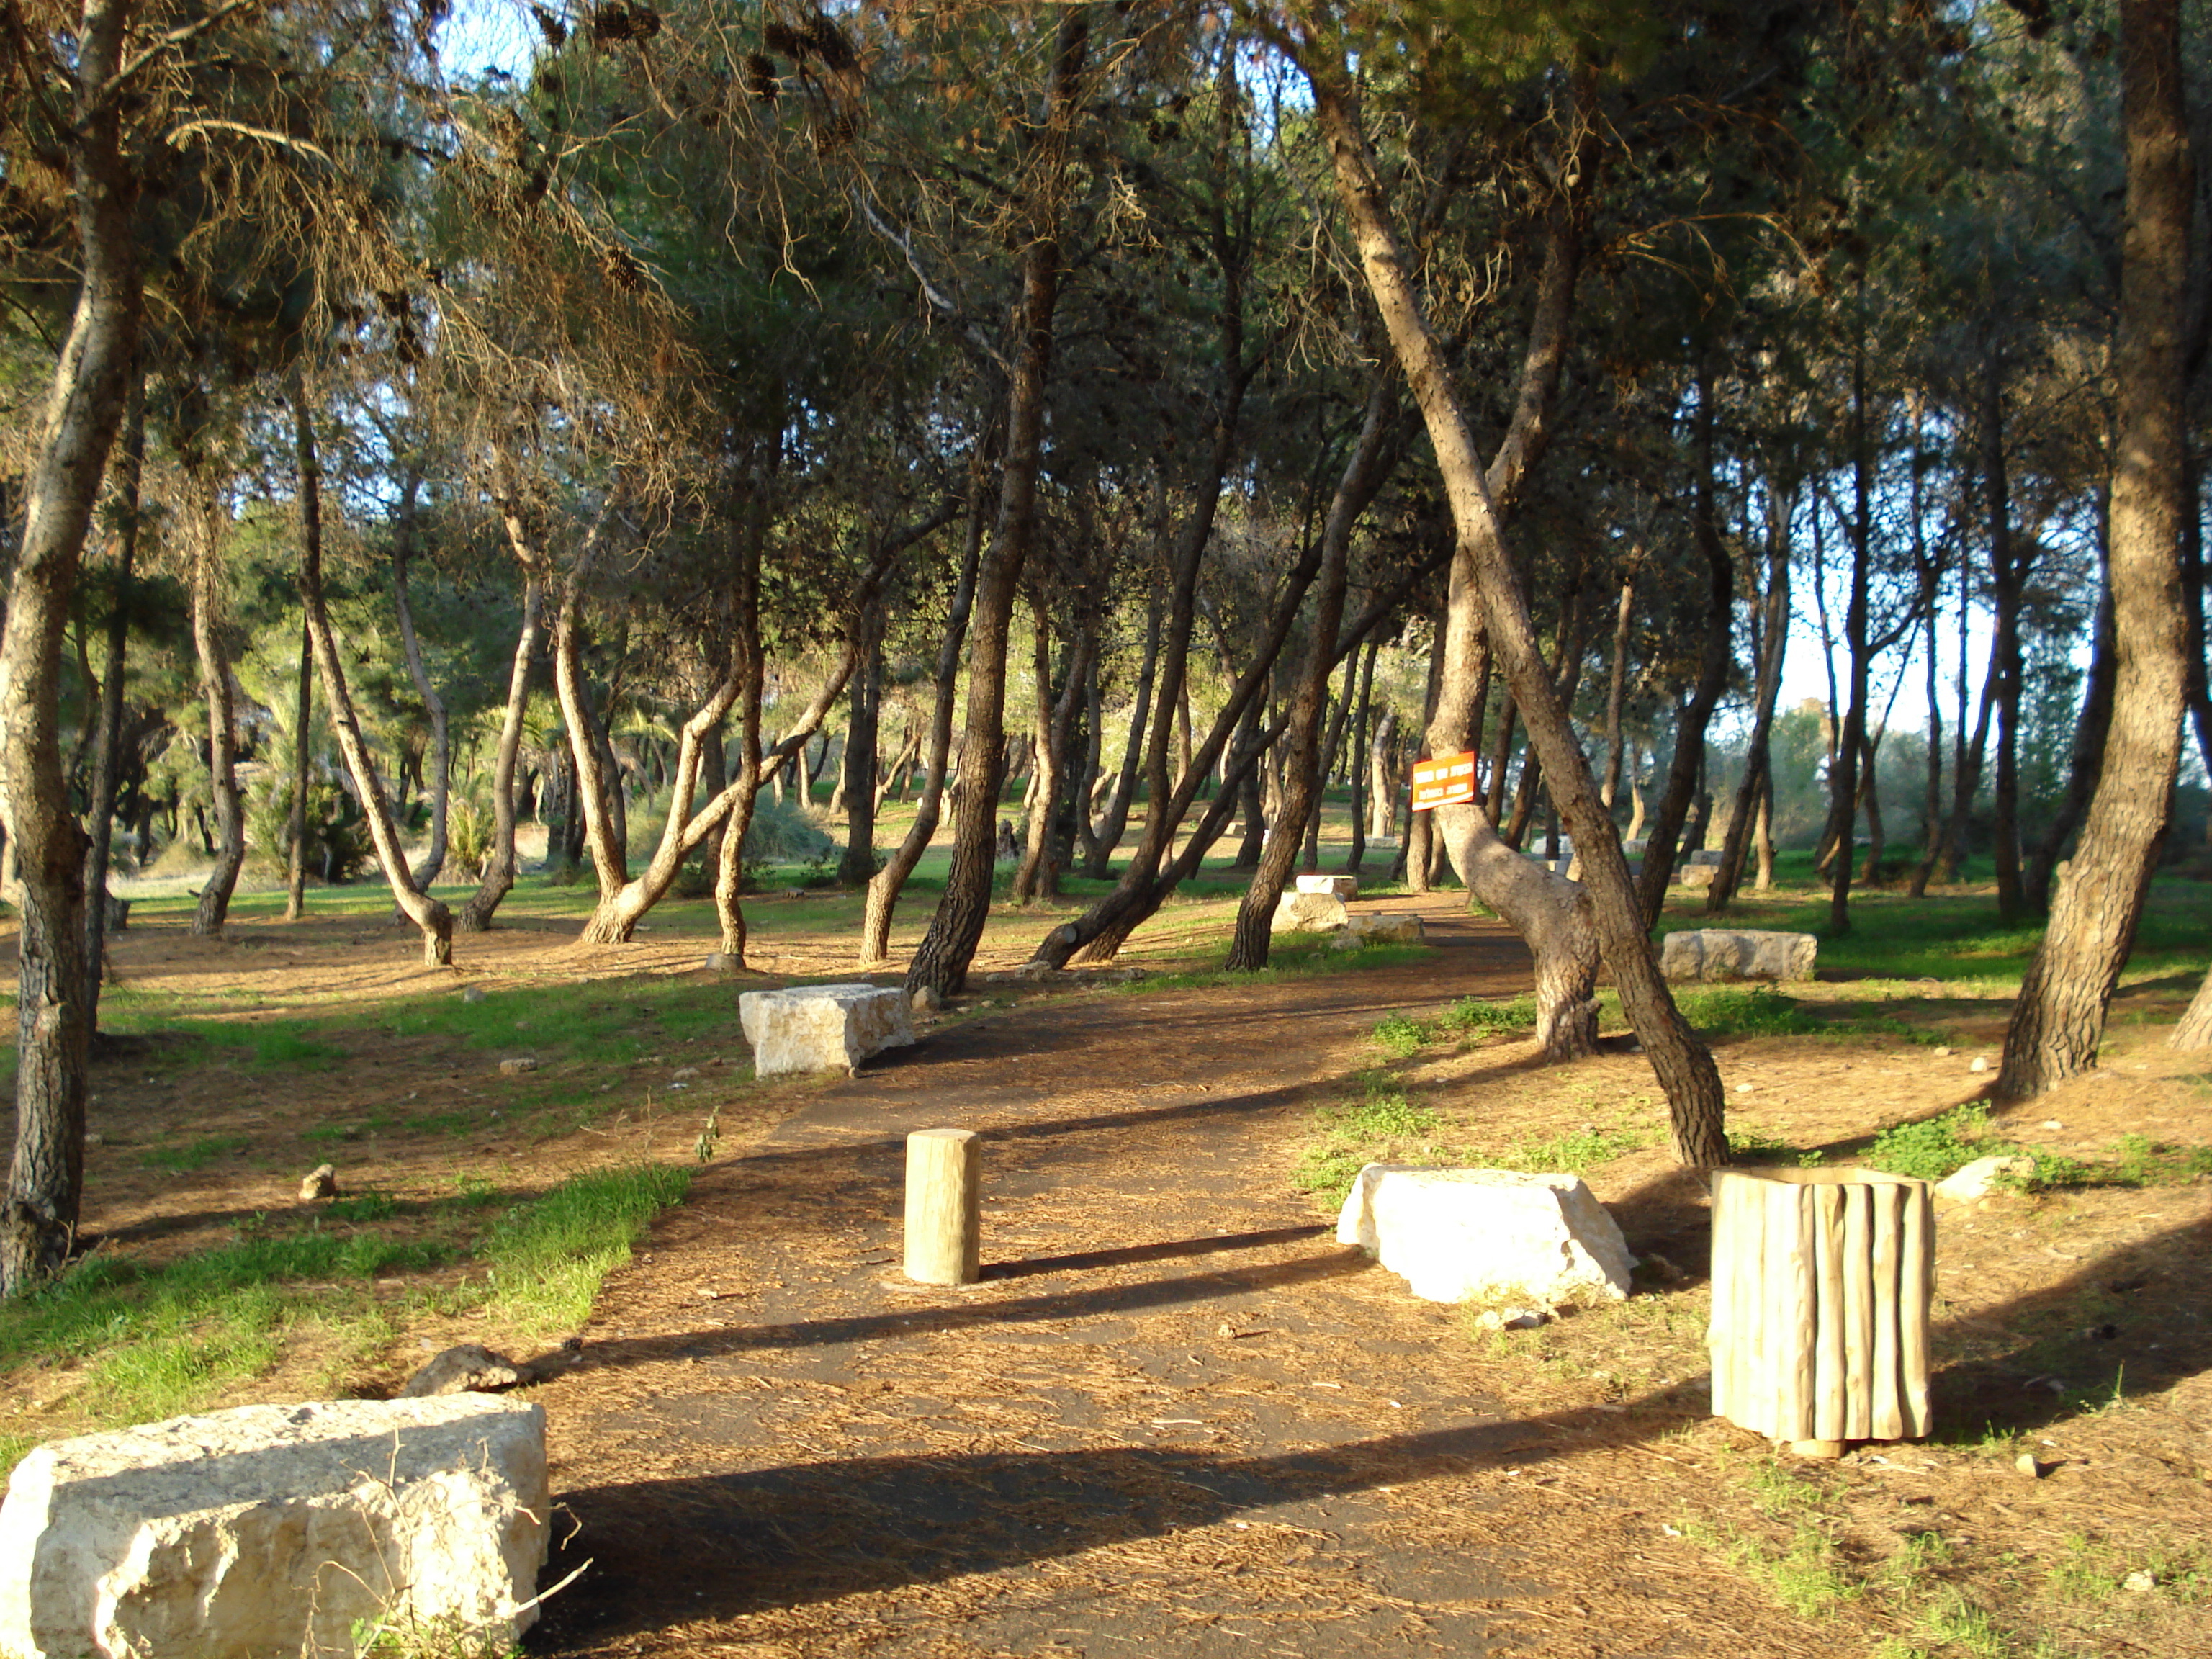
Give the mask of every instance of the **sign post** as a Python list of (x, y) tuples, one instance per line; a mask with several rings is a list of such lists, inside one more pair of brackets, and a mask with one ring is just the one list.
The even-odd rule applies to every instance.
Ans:
[(1475, 756), (1470, 751), (1415, 763), (1412, 775), (1412, 808), (1418, 811), (1438, 806), (1473, 803), (1476, 798)]

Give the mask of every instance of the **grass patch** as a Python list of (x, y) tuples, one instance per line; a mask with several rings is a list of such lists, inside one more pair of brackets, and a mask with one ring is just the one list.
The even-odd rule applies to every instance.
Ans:
[(1676, 994), (1677, 1006), (1693, 1027), (1706, 1036), (1772, 1036), (1818, 1035), (1829, 1030), (1828, 1023), (1805, 1012), (1796, 1001), (1764, 985), (1749, 984), (1686, 988)]
[[(38, 1290), (0, 1304), (0, 1371), (33, 1364), (76, 1370), (53, 1382), (70, 1390), (97, 1427), (161, 1419), (213, 1405), (276, 1364), (292, 1332), (313, 1328), (352, 1360), (368, 1357), (393, 1336), (387, 1312), (368, 1294), (368, 1280), (438, 1268), (466, 1253), (458, 1239), (397, 1238), (373, 1230), (404, 1209), (389, 1194), (366, 1193), (328, 1205), (307, 1226), (283, 1234), (239, 1237), (233, 1243), (156, 1265), (118, 1255), (93, 1255)], [(498, 1195), (477, 1178), (462, 1178), (455, 1196), (436, 1206), (462, 1240), (477, 1231), (474, 1254), (491, 1271), (455, 1304), (476, 1308), (530, 1332), (580, 1322), (606, 1273), (625, 1260), (655, 1212), (684, 1197), (689, 1170), (653, 1164), (586, 1173), (497, 1215), (486, 1228), (482, 1218)], [(2, 1473), (31, 1445), (27, 1440), (0, 1446)]]
[(149, 1164), (177, 1174), (192, 1173), (222, 1158), (240, 1152), (251, 1144), (249, 1137), (242, 1135), (204, 1136), (181, 1146), (152, 1148), (143, 1154), (143, 1161)]
[(489, 1310), (526, 1329), (538, 1331), (580, 1323), (606, 1273), (630, 1259), (632, 1247), (659, 1209), (680, 1201), (689, 1188), (690, 1171), (680, 1166), (650, 1164), (611, 1169), (575, 1176), (532, 1203), (514, 1207), (496, 1220), (479, 1254), (490, 1265)]
[(1424, 1020), (1403, 1012), (1385, 1016), (1371, 1030), (1370, 1038), (1395, 1059), (1407, 1059), (1430, 1043), (1473, 1033), (1489, 1035), (1522, 1033), (1534, 1028), (1538, 1016), (1534, 996), (1525, 994), (1510, 1000), (1490, 1000), (1472, 997), (1460, 999), (1434, 1020)]
[(1595, 1168), (1646, 1144), (1647, 1135), (1626, 1123), (1607, 1130), (1590, 1126), (1546, 1138), (1522, 1139), (1488, 1161), (1492, 1167), (1530, 1172), (1585, 1175)]
[(1364, 1094), (1356, 1101), (1318, 1109), (1314, 1116), (1321, 1134), (1304, 1149), (1291, 1177), (1294, 1189), (1340, 1202), (1362, 1167), (1369, 1163), (1431, 1162), (1453, 1154), (1435, 1139), (1446, 1126), (1437, 1112), (1413, 1103), (1383, 1079), (1371, 1075), (1364, 1079)]

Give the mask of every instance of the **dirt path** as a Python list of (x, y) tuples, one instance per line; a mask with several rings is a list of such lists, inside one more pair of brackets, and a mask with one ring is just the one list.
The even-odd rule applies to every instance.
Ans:
[[(1427, 1304), (1334, 1238), (1286, 1178), (1314, 1105), (1338, 1097), (1376, 1018), (1392, 1009), (1526, 988), (1527, 957), (1507, 933), (1430, 903), (1436, 963), (1248, 988), (1037, 1002), (951, 1027), (896, 1063), (835, 1087), (746, 1155), (715, 1165), (602, 1297), (580, 1369), (542, 1393), (554, 1425), (555, 1481), (574, 1524), (553, 1572), (590, 1559), (592, 1570), (554, 1603), (532, 1648), (558, 1651), (812, 1654), (1471, 1653), (1533, 1646), (1550, 1654), (1667, 1654), (1746, 1638), (1745, 1652), (1814, 1651), (1756, 1592), (1718, 1586), (1694, 1552), (1652, 1560), (1661, 1533), (1635, 1486), (1650, 1412), (1626, 1435), (1617, 1406), (1509, 1419), (1469, 1389), (1474, 1356), (1457, 1311)], [(986, 1281), (959, 1291), (912, 1287), (898, 1274), (901, 1143), (910, 1128), (951, 1124), (986, 1132)], [(1595, 1440), (1623, 1442), (1615, 1458), (1546, 1467)]]

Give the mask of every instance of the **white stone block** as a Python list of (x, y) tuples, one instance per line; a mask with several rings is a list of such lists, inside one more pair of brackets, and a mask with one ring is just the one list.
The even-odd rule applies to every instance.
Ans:
[(1358, 885), (1357, 878), (1350, 875), (1316, 874), (1298, 874), (1295, 879), (1295, 891), (1299, 894), (1326, 894), (1344, 901), (1349, 901), (1358, 897)]
[(880, 988), (864, 983), (842, 983), (742, 994), (739, 999), (741, 1024), (754, 1053), (755, 1075), (823, 1070), (852, 1070), (881, 1050), (915, 1042), (907, 994), (900, 988)]
[(542, 1407), (477, 1395), (438, 1398), (252, 1406), (55, 1443), (35, 1449), (15, 1469), (0, 1517), (0, 1651), (15, 1659), (264, 1659), (356, 1652), (356, 1632), (383, 1625), (408, 1651), (504, 1650), (535, 1620), (536, 1577), (546, 1557), (550, 1501)]
[(2033, 1158), (2021, 1155), (2000, 1155), (1984, 1156), (1967, 1164), (1935, 1186), (1932, 1195), (1936, 1203), (1948, 1205), (1974, 1201), (2006, 1189), (2002, 1183), (2007, 1180), (2026, 1180), (2033, 1177), (2036, 1168)]
[(1570, 1175), (1372, 1164), (1362, 1169), (1340, 1215), (1338, 1241), (1358, 1245), (1407, 1280), (1414, 1296), (1449, 1303), (1512, 1297), (1550, 1305), (1589, 1296), (1621, 1300), (1628, 1295), (1632, 1260), (1617, 1224), (1580, 1177)]
[(1425, 939), (1425, 929), (1420, 916), (1411, 912), (1358, 913), (1348, 915), (1344, 930), (1331, 941), (1331, 949), (1352, 950), (1369, 943), (1422, 943)]
[(1328, 894), (1286, 893), (1280, 896), (1271, 922), (1271, 933), (1301, 932), (1327, 933), (1339, 931), (1347, 925), (1347, 911), (1342, 900)]
[(1817, 951), (1816, 935), (1755, 930), (1705, 929), (1671, 933), (1662, 940), (1660, 965), (1663, 978), (1676, 983), (1718, 982), (1743, 980), (1802, 981), (1814, 979)]

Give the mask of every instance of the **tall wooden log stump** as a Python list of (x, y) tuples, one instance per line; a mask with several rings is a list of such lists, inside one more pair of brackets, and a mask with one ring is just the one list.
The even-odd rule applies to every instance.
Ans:
[(1849, 1441), (1921, 1438), (1930, 1431), (1928, 1380), (1934, 1243), (1932, 1197), (1925, 1182), (1857, 1169), (1717, 1171), (1713, 1178), (1711, 1348), (1713, 1413), (1809, 1456), (1837, 1456)]
[(975, 1282), (980, 1277), (980, 1139), (975, 1132), (951, 1127), (915, 1131), (908, 1136), (904, 1222), (904, 1272), (908, 1279), (925, 1285), (958, 1285)]

